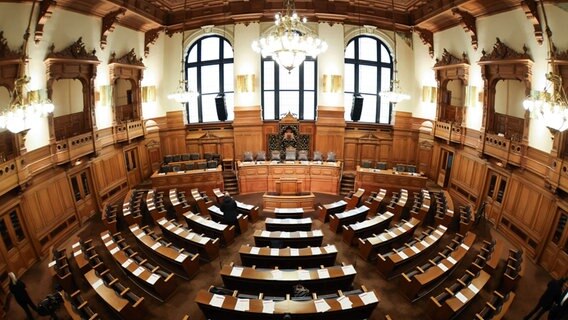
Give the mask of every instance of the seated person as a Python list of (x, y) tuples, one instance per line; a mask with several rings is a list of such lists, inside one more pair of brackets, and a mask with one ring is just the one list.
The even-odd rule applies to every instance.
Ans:
[(223, 219), (222, 223), (224, 224), (231, 225), (237, 225), (238, 227), (237, 220), (237, 205), (236, 201), (232, 198), (228, 192), (225, 192), (225, 197), (224, 195), (223, 201), (220, 205), (220, 209), (223, 213)]

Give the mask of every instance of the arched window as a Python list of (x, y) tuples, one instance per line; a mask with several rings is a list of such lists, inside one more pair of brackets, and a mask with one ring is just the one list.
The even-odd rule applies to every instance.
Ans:
[(281, 116), (289, 111), (297, 116), (301, 120), (314, 120), (317, 101), (317, 93), (316, 89), (317, 81), (317, 60), (308, 57), (301, 65), (290, 72), (279, 65), (269, 57), (262, 59), (262, 96), (263, 116), (264, 120), (279, 120)]
[(347, 46), (345, 52), (344, 89), (345, 87), (345, 120), (351, 121), (350, 117), (353, 93), (360, 93), (363, 97), (363, 106), (360, 121), (389, 124), (391, 119), (391, 104), (387, 102), (382, 102), (378, 92), (390, 89), (393, 70), (392, 58), (389, 50), (383, 42), (375, 37), (365, 36), (357, 36), (350, 41)]
[(218, 121), (215, 103), (215, 98), (220, 92), (225, 94), (228, 118), (228, 120), (234, 120), (234, 92), (233, 69), (233, 48), (226, 38), (216, 35), (211, 35), (200, 39), (192, 44), (185, 58), (186, 78), (189, 85), (200, 93), (187, 106), (188, 123), (196, 123)]

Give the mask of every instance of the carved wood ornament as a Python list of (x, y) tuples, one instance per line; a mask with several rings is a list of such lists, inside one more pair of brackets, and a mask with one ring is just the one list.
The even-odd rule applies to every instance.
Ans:
[[(451, 107), (457, 109), (455, 112), (450, 112), (446, 109), (450, 107), (443, 103), (444, 98), (448, 93), (448, 83), (453, 80), (458, 80), (462, 82), (462, 85), (467, 86), (469, 75), (469, 61), (464, 51), (461, 58), (455, 56), (445, 49), (444, 50), (441, 59), (436, 59), (436, 63), (433, 68), (435, 72), (435, 76), (438, 84), (438, 89), (436, 119), (447, 122), (457, 122), (463, 124), (465, 121), (465, 107)], [(453, 114), (453, 116), (448, 115)]]
[(544, 39), (543, 37), (543, 33), (539, 14), (537, 9), (538, 5), (535, 0), (522, 0), (521, 5), (523, 9), (528, 20), (533, 24), (535, 36), (537, 41), (539, 45), (542, 45)]
[(460, 23), (466, 33), (470, 33), (471, 37), (471, 43), (474, 50), (477, 50), (478, 46), (477, 30), (476, 25), (476, 18), (468, 12), (460, 9), (457, 7), (452, 9), (452, 14), (459, 16)]
[(154, 29), (150, 30), (145, 33), (144, 42), (144, 56), (147, 57), (149, 53), (149, 48), (150, 44), (154, 44), (157, 39), (159, 36), (160, 32), (164, 31), (164, 27), (159, 27)]
[(56, 0), (42, 0), (40, 4), (40, 8), (36, 24), (35, 31), (36, 29), (34, 39), (36, 44), (40, 42), (43, 36), (44, 27), (47, 22), (51, 17), (54, 9), (56, 5)]
[[(134, 119), (130, 120), (139, 120), (141, 113), (141, 83), (143, 76), (144, 65), (142, 62), (142, 58), (138, 58), (133, 48), (128, 53), (118, 58), (116, 57), (116, 53), (112, 53), (109, 62), (109, 68), (111, 84), (115, 85), (118, 79), (130, 80), (132, 93), (132, 104)], [(119, 90), (113, 90), (113, 94), (117, 94)]]
[(7, 88), (9, 92), (13, 92), (15, 85), (15, 81), (19, 73), (21, 66), (22, 57), (24, 54), (21, 46), (19, 50), (14, 50), (10, 49), (6, 39), (4, 38), (3, 31), (0, 31), (0, 86), (3, 86)]
[(412, 31), (418, 33), (419, 36), (423, 43), (423, 44), (427, 46), (429, 50), (429, 54), (432, 59), (434, 56), (434, 49), (433, 34), (431, 31), (414, 26), (413, 28), (412, 26)]
[(119, 21), (118, 20), (119, 16), (123, 15), (126, 13), (126, 9), (122, 8), (119, 9), (111, 12), (106, 15), (102, 18), (101, 34), (101, 38), (100, 43), (101, 49), (105, 48), (107, 44), (107, 37), (114, 29), (114, 24)]

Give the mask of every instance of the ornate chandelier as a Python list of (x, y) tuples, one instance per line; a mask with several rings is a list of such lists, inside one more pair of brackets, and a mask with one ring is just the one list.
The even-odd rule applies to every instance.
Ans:
[(543, 2), (540, 2), (545, 24), (545, 28), (548, 42), (548, 52), (550, 61), (549, 66), (551, 71), (546, 74), (547, 84), (543, 92), (533, 93), (524, 100), (523, 107), (530, 112), (531, 116), (543, 121), (552, 133), (562, 132), (568, 129), (568, 99), (565, 91), (563, 85), (562, 77), (555, 72), (558, 72), (555, 62), (555, 54), (554, 45), (552, 41), (552, 32), (549, 27), (546, 13)]
[(317, 37), (318, 36), (306, 26), (307, 18), (300, 18), (296, 12), (294, 0), (285, 0), (285, 14), (277, 13), (275, 16), (275, 24), (268, 30), (266, 35), (257, 41), (252, 42), (252, 47), (256, 52), (261, 53), (263, 57), (271, 56), (278, 64), (282, 66), (290, 72), (295, 68), (302, 64), (307, 55), (315, 58), (321, 53), (327, 51), (327, 43)]
[[(11, 132), (18, 133), (30, 128), (37, 119), (46, 116), (54, 111), (54, 104), (48, 99), (39, 100), (39, 91), (27, 92), (26, 86), (31, 79), (26, 75), (27, 57), (27, 46), (30, 33), (30, 27), (33, 14), (37, 0), (34, 0), (32, 6), (29, 17), (27, 28), (24, 35), (24, 43), (22, 47), (19, 76), (15, 81), (14, 89), (10, 94), (10, 102), (8, 106), (0, 110), (0, 129), (7, 129)], [(0, 46), (7, 46), (6, 40), (2, 38), (0, 41)]]
[(182, 26), (181, 49), (181, 63), (180, 80), (178, 86), (174, 92), (168, 94), (168, 99), (173, 100), (179, 103), (188, 103), (194, 98), (200, 94), (192, 89), (194, 88), (188, 88), (188, 82), (184, 78), (184, 52), (185, 30), (185, 25), (187, 9), (187, 0), (184, 0), (184, 18)]
[(379, 94), (380, 97), (388, 102), (395, 104), (405, 100), (410, 100), (410, 95), (403, 93), (400, 87), (398, 79), (397, 60), (397, 42), (395, 20), (395, 11), (394, 0), (392, 0), (392, 23), (394, 42), (393, 68), (393, 78), (391, 82), (391, 91), (381, 91)]

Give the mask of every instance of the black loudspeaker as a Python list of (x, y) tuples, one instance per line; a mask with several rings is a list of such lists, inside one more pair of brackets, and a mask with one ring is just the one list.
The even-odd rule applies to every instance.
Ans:
[(223, 93), (219, 93), (215, 98), (215, 102), (217, 114), (220, 121), (226, 121), (227, 119), (227, 111), (225, 99), (225, 95)]
[(353, 97), (352, 101), (351, 116), (351, 120), (355, 122), (359, 121), (361, 116), (362, 109), (363, 103), (363, 98), (364, 97), (359, 94), (354, 94)]

